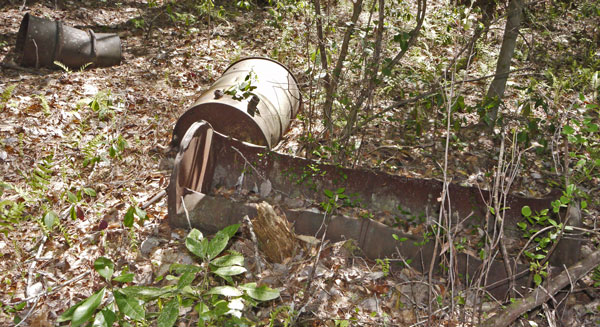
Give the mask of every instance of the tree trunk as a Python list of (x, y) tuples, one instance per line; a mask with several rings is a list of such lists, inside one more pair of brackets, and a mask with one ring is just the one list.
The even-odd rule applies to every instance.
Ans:
[(365, 58), (366, 63), (365, 74), (363, 81), (363, 87), (357, 100), (352, 107), (348, 115), (348, 119), (344, 128), (343, 137), (342, 135), (344, 145), (350, 137), (357, 118), (358, 113), (363, 107), (364, 102), (373, 94), (379, 69), (383, 35), (385, 14), (385, 5), (384, 0), (379, 0), (379, 8), (377, 32), (376, 37), (374, 53), (371, 61), (369, 62), (368, 58)]
[(344, 62), (348, 52), (349, 44), (357, 22), (362, 10), (362, 6), (363, 0), (354, 0), (351, 20), (347, 25), (339, 56), (331, 77), (330, 82), (326, 87), (326, 91), (325, 102), (323, 106), (323, 109), (326, 127), (331, 138), (333, 135), (333, 116), (332, 118), (333, 104), (335, 95), (341, 74)]
[[(496, 75), (490, 86), (486, 96), (487, 102), (491, 99), (502, 99), (504, 95), (506, 84), (510, 69), (511, 60), (513, 56), (520, 25), (522, 20), (522, 14), (524, 6), (524, 0), (511, 0), (508, 7), (507, 14), (507, 20), (503, 39), (500, 52), (497, 63), (496, 71)], [(499, 101), (493, 107), (489, 109), (488, 116), (492, 130), (498, 115)]]

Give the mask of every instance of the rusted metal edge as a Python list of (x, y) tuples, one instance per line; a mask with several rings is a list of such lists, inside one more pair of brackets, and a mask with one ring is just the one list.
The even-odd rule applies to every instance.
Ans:
[[(412, 178), (363, 169), (350, 169), (334, 165), (324, 164), (303, 158), (270, 151), (263, 147), (241, 142), (215, 132), (213, 148), (211, 154), (214, 158), (214, 172), (210, 181), (210, 190), (221, 187), (232, 188), (237, 185), (242, 172), (246, 172), (243, 181), (243, 187), (250, 190), (267, 180), (272, 184), (272, 188), (280, 193), (283, 198), (309, 199), (316, 203), (327, 200), (323, 190), (337, 190), (344, 187), (344, 194), (355, 204), (374, 212), (390, 214), (400, 218), (419, 217), (427, 212), (433, 216), (439, 208), (439, 198), (442, 188), (442, 182), (436, 180)], [(456, 222), (462, 222), (466, 225), (483, 225), (488, 206), (486, 202), (490, 197), (490, 192), (476, 188), (450, 184), (449, 193), (451, 208)], [(550, 208), (551, 202), (559, 195), (554, 194), (542, 199), (528, 198), (517, 195), (508, 195), (504, 212), (506, 234), (513, 236), (518, 235), (517, 223), (522, 221), (521, 208), (527, 204), (534, 211)]]
[[(411, 267), (421, 272), (428, 272), (433, 254), (433, 240), (424, 243), (422, 238), (403, 233), (393, 228), (373, 220), (352, 218), (341, 215), (334, 215), (329, 222), (326, 238), (333, 242), (348, 240), (355, 240), (363, 255), (369, 259), (388, 258), (403, 259), (410, 263)], [(246, 215), (253, 217), (257, 215), (255, 203), (243, 202), (221, 196), (204, 196), (195, 207), (187, 208), (190, 219), (191, 225), (206, 232), (212, 233), (232, 224), (241, 223), (242, 217)], [(322, 231), (318, 232), (324, 218), (324, 214), (318, 210), (304, 209), (291, 209), (280, 206), (289, 221), (293, 223), (295, 233), (301, 235), (309, 235), (321, 237)], [(506, 271), (502, 262), (496, 260), (489, 263), (489, 272), (482, 280), (481, 285), (493, 296), (498, 299), (504, 299), (509, 291), (509, 281)], [(456, 258), (456, 275), (465, 286), (473, 286), (481, 276), (483, 263), (480, 259), (464, 253), (457, 253)], [(528, 265), (517, 265), (518, 276), (515, 280), (515, 288), (522, 294), (527, 293), (528, 271)], [(441, 255), (435, 255), (434, 272), (438, 275), (444, 272), (440, 262)], [(180, 227), (187, 227), (187, 223), (178, 218), (176, 225)], [(393, 234), (407, 239), (400, 243), (394, 239)], [(405, 266), (392, 264), (392, 270), (403, 268)]]
[[(194, 124), (186, 134), (175, 162), (175, 167), (168, 190), (169, 200), (169, 220), (172, 225), (180, 227), (194, 226), (208, 232), (214, 232), (238, 221), (245, 215), (256, 216), (255, 204), (224, 197), (219, 190), (236, 189), (254, 202), (265, 200), (272, 203), (278, 203), (290, 221), (294, 222), (296, 233), (314, 235), (322, 224), (323, 214), (318, 209), (292, 208), (285, 204), (298, 200), (305, 206), (327, 200), (322, 190), (345, 188), (344, 193), (364, 207), (376, 213), (396, 214), (400, 219), (406, 218), (406, 209), (416, 215), (427, 207), (431, 215), (439, 209), (437, 198), (441, 192), (442, 183), (434, 180), (409, 178), (361, 169), (355, 170), (320, 163), (306, 159), (270, 151), (266, 148), (239, 141), (212, 130), (210, 144), (205, 142), (210, 125), (203, 122)], [(431, 258), (439, 259), (439, 255), (433, 256), (432, 242), (418, 245), (423, 239), (370, 219), (358, 219), (339, 215), (332, 218), (326, 237), (331, 240), (355, 239), (365, 256), (372, 259), (399, 256), (412, 261), (411, 266), (420, 271), (428, 271)], [(469, 217), (464, 223), (481, 225), (487, 206), (484, 200), (490, 192), (452, 184), (448, 188), (457, 222)], [(507, 200), (508, 207), (505, 211), (505, 227), (509, 230), (516, 230), (516, 223), (522, 220), (520, 210), (523, 205), (528, 205), (534, 210), (541, 210), (549, 207), (553, 198), (533, 199), (510, 195)], [(503, 263), (496, 261), (490, 263), (484, 284), (489, 292), (496, 297), (503, 298), (508, 291), (508, 282)], [(474, 280), (482, 268), (482, 260), (463, 253), (457, 255), (457, 272)], [(515, 284), (523, 292), (528, 279), (527, 266), (518, 266), (516, 270), (519, 274)], [(198, 182), (189, 176), (199, 176), (197, 169), (203, 169), (202, 180)], [(406, 242), (398, 243), (391, 234), (408, 238)], [(270, 185), (271, 193), (260, 189), (266, 183)], [(203, 159), (190, 164), (190, 159), (200, 155)], [(437, 259), (433, 264), (438, 267)]]
[(214, 131), (209, 123), (202, 121), (192, 124), (180, 143), (180, 149), (175, 159), (175, 163), (174, 167), (167, 190), (168, 213), (169, 217), (178, 217), (187, 221), (187, 217), (181, 215), (183, 208), (182, 200), (184, 196), (195, 193), (204, 194), (209, 192), (210, 180), (212, 180), (213, 166), (212, 156), (210, 156), (212, 147), (212, 138)]

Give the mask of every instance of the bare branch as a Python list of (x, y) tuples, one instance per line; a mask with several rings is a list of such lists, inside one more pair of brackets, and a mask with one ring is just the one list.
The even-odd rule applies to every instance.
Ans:
[(417, 20), (417, 24), (415, 28), (410, 32), (411, 35), (409, 40), (407, 46), (398, 53), (386, 66), (383, 70), (391, 70), (402, 58), (406, 53), (410, 47), (414, 45), (420, 33), (420, 30), (423, 24), (425, 17), (427, 4), (427, 0), (418, 0)]
[[(376, 119), (382, 117), (386, 113), (404, 106), (408, 104), (414, 103), (429, 97), (437, 93), (447, 85), (437, 85), (430, 90), (415, 97), (398, 101), (391, 105), (385, 108), (376, 114), (365, 119), (359, 124), (353, 128), (352, 133), (356, 132), (356, 130), (363, 128), (367, 124)], [(495, 77), (498, 75), (492, 74), (474, 78), (455, 81), (456, 84), (468, 83), (469, 82), (475, 82)], [(532, 70), (531, 68), (523, 68), (521, 69), (512, 70), (508, 73), (515, 73), (513, 72)]]
[(503, 309), (494, 316), (483, 323), (482, 326), (491, 327), (495, 327), (508, 326), (521, 315), (541, 305), (551, 298), (551, 297), (570, 283), (580, 279), (600, 264), (600, 249), (588, 255), (584, 260), (582, 260), (548, 281), (546, 287), (538, 286), (528, 297), (516, 301), (507, 308)]
[(384, 0), (379, 0), (379, 7), (377, 32), (373, 57), (371, 62), (367, 64), (363, 83), (366, 87), (363, 88), (357, 100), (354, 104), (350, 113), (344, 129), (344, 134), (342, 138), (346, 141), (352, 134), (352, 129), (355, 124), (358, 112), (363, 106), (363, 102), (372, 96), (377, 76), (377, 72), (379, 71), (384, 25), (385, 11), (384, 13), (385, 5)]
[(314, 0), (315, 11), (316, 19), (316, 26), (317, 32), (318, 44), (321, 60), (321, 67), (325, 73), (324, 80), (326, 87), (328, 87), (330, 82), (330, 77), (328, 69), (328, 64), (324, 38), (323, 31), (323, 27), (320, 0)]

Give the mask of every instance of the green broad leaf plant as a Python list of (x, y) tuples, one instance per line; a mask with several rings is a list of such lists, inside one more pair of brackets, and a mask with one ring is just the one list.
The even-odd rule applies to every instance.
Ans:
[[(566, 208), (573, 200), (576, 190), (575, 185), (569, 184), (561, 197), (551, 203), (552, 209), (544, 209), (539, 212), (533, 212), (529, 206), (522, 207), (521, 212), (525, 220), (516, 224), (523, 233), (523, 237), (530, 240), (531, 246), (527, 249), (523, 251), (529, 262), (530, 266), (530, 270), (533, 274), (533, 280), (535, 286), (539, 286), (547, 275), (548, 262), (547, 257), (551, 254), (549, 250), (553, 247), (554, 243), (559, 241), (559, 234), (566, 230), (572, 230), (572, 226), (566, 226), (561, 222), (557, 222), (553, 217), (558, 214), (561, 208)], [(582, 201), (582, 209), (586, 208), (586, 202)]]
[(208, 239), (197, 229), (191, 230), (185, 240), (186, 248), (201, 260), (201, 265), (172, 264), (169, 273), (165, 279), (171, 283), (162, 287), (132, 285), (135, 276), (126, 269), (116, 273), (114, 263), (109, 258), (101, 257), (94, 262), (94, 269), (103, 279), (106, 285), (87, 298), (74, 305), (60, 315), (57, 322), (70, 322), (72, 326), (98, 326), (109, 327), (118, 322), (119, 326), (150, 326), (167, 327), (174, 326), (182, 312), (195, 311), (198, 321), (197, 326), (245, 326), (253, 323), (243, 315), (246, 309), (257, 305), (261, 302), (279, 298), (279, 291), (253, 282), (242, 284), (233, 278), (246, 272), (243, 256), (233, 251), (225, 251), (229, 242), (239, 228), (239, 224), (227, 227), (216, 233), (212, 239)]

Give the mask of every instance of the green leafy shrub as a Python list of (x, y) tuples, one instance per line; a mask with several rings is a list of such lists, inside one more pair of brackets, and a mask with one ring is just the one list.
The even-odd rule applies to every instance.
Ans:
[(16, 202), (8, 200), (0, 200), (0, 232), (6, 234), (15, 227), (12, 227), (17, 224), (25, 217), (25, 213), (26, 207), (25, 202)]
[(258, 82), (258, 77), (255, 72), (252, 70), (245, 76), (244, 80), (237, 84), (230, 87), (224, 91), (224, 93), (230, 95), (233, 99), (237, 101), (241, 101), (246, 99), (254, 95), (253, 91), (257, 88)]
[(90, 100), (88, 104), (91, 110), (98, 114), (98, 118), (102, 120), (109, 117), (114, 115), (114, 111), (118, 109), (116, 106), (115, 102), (110, 90), (104, 90), (99, 92)]
[[(112, 326), (116, 321), (121, 325), (129, 325), (130, 320), (142, 325), (153, 323), (160, 327), (169, 327), (175, 325), (180, 313), (180, 308), (193, 308), (198, 315), (200, 321), (207, 325), (246, 325), (252, 322), (243, 316), (244, 309), (249, 306), (254, 306), (263, 301), (268, 301), (279, 297), (279, 291), (252, 283), (237, 285), (232, 278), (245, 272), (243, 256), (233, 251), (223, 254), (230, 240), (238, 229), (240, 225), (231, 225), (220, 231), (209, 241), (199, 230), (193, 229), (186, 238), (185, 243), (188, 250), (202, 260), (202, 265), (172, 264), (170, 270), (171, 274), (165, 278), (175, 282), (162, 288), (136, 285), (124, 287), (114, 286), (132, 282), (134, 275), (125, 270), (115, 275), (113, 262), (109, 258), (101, 257), (94, 262), (94, 268), (105, 281), (107, 285), (87, 298), (68, 309), (58, 318), (58, 322), (71, 322), (72, 326), (80, 326), (92, 321), (94, 326)], [(104, 299), (107, 292), (112, 293), (112, 297)], [(131, 215), (137, 214), (134, 207)]]
[[(548, 257), (551, 249), (555, 243), (559, 241), (559, 235), (564, 231), (571, 231), (572, 227), (563, 225), (552, 218), (551, 214), (549, 209), (543, 209), (542, 211), (533, 213), (529, 206), (524, 206), (521, 211), (526, 220), (516, 224), (523, 232), (523, 237), (527, 238), (534, 246), (523, 251), (530, 263), (530, 269), (533, 273), (533, 280), (537, 286), (541, 284), (543, 277), (547, 277)], [(553, 213), (558, 214), (561, 208), (565, 208), (570, 204), (573, 199), (575, 191), (575, 186), (571, 183), (563, 193), (561, 197), (551, 203)], [(582, 202), (582, 208), (585, 209), (585, 202)]]

